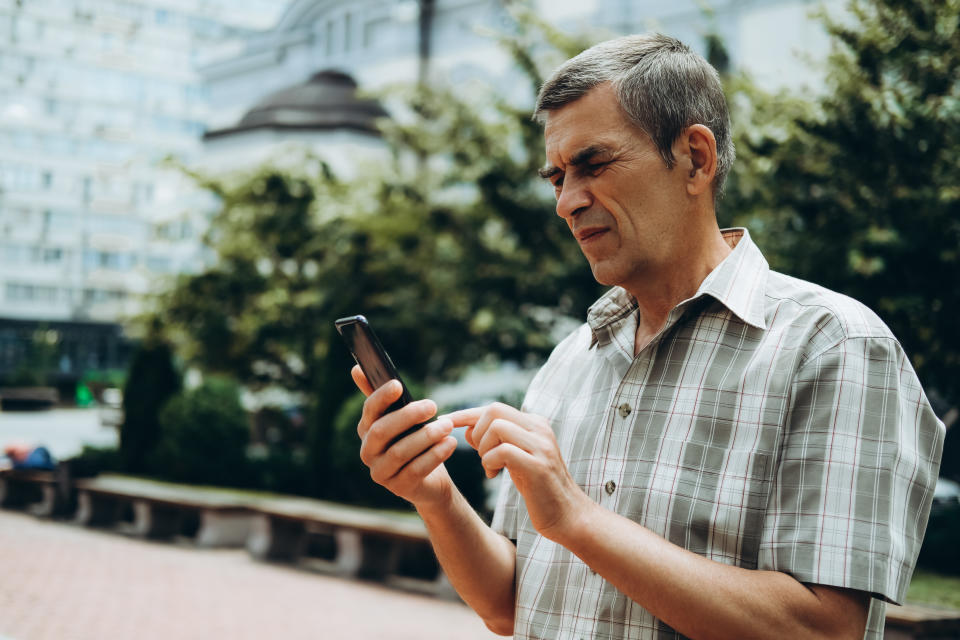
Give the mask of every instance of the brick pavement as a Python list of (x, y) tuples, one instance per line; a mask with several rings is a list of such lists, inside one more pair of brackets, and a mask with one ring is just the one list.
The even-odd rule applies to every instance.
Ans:
[(143, 541), (9, 511), (0, 511), (0, 640), (124, 640), (263, 639), (396, 640), (488, 640), (496, 638), (468, 608), (457, 603), (251, 560), (243, 550), (201, 550), (184, 545)]

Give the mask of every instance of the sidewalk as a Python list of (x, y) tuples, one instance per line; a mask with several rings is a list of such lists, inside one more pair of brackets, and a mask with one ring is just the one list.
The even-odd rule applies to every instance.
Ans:
[(488, 640), (496, 638), (468, 608), (460, 604), (276, 565), (253, 562), (243, 550), (203, 550), (174, 544), (147, 542), (9, 511), (0, 511), (0, 640), (180, 640), (228, 638), (232, 640), (256, 639), (393, 640)]

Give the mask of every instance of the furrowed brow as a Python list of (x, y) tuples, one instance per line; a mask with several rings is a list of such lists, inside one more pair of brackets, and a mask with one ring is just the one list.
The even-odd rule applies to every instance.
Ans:
[[(577, 167), (587, 164), (598, 155), (609, 153), (611, 150), (606, 147), (598, 145), (591, 145), (581, 150), (574, 154), (569, 163), (570, 166)], [(561, 173), (561, 169), (553, 165), (549, 165), (538, 170), (538, 175), (545, 180), (549, 180)]]
[(569, 164), (572, 166), (580, 166), (588, 163), (596, 156), (607, 152), (610, 150), (605, 147), (597, 145), (591, 145), (577, 152), (571, 159)]
[(540, 177), (545, 180), (549, 180), (562, 172), (557, 166), (549, 165), (545, 167), (540, 169), (539, 168), (537, 172)]

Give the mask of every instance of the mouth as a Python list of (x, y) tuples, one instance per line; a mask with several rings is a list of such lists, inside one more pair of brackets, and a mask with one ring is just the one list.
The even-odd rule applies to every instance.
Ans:
[(579, 243), (584, 244), (589, 243), (598, 239), (608, 231), (608, 228), (604, 227), (588, 227), (577, 230), (574, 234)]

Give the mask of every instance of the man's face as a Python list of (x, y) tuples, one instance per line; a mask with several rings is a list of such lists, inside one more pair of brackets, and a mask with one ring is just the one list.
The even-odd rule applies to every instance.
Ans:
[(595, 279), (602, 284), (623, 286), (630, 291), (631, 285), (670, 267), (670, 259), (683, 239), (683, 216), (687, 202), (684, 170), (680, 161), (668, 170), (652, 140), (625, 117), (610, 84), (598, 86), (576, 101), (547, 114), (545, 136), (547, 165), (540, 173), (554, 185), (557, 199), (557, 214), (566, 221), (591, 266)]

